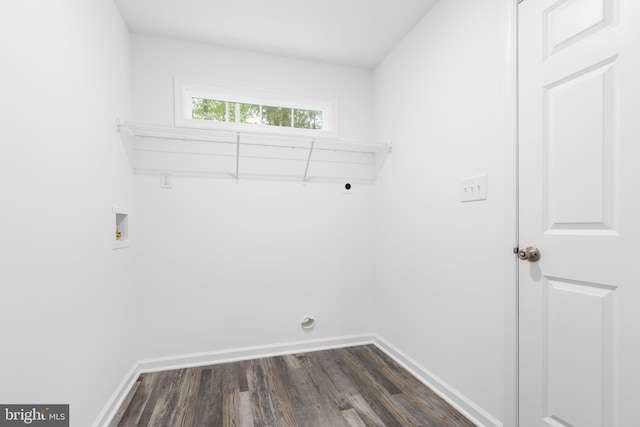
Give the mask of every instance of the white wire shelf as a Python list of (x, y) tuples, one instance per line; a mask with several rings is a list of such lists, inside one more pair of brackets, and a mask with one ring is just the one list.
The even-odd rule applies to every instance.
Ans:
[[(117, 123), (135, 173), (171, 173), (185, 175), (230, 176), (238, 180), (241, 176), (254, 177), (270, 175), (290, 179), (300, 179), (304, 182), (321, 179), (343, 179), (352, 177), (367, 181), (374, 180), (386, 156), (391, 150), (391, 144), (369, 143), (349, 140), (251, 131), (220, 131), (131, 122)], [(279, 166), (270, 173), (262, 171), (263, 167), (257, 162), (265, 160), (280, 160)], [(283, 162), (298, 164), (284, 167)], [(312, 163), (317, 173), (312, 175)], [(341, 168), (343, 172), (337, 173), (336, 168)], [(372, 170), (363, 173), (368, 168)]]

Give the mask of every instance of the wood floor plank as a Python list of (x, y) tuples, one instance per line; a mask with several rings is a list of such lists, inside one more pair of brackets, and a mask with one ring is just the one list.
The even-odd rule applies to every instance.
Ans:
[(368, 372), (375, 378), (376, 382), (380, 383), (390, 395), (402, 394), (402, 392), (392, 381), (385, 371), (378, 369), (378, 365), (370, 363), (371, 361), (367, 347), (355, 347), (351, 353), (362, 365), (367, 367)]
[(240, 393), (238, 389), (230, 390), (224, 392), (223, 401), (223, 420), (222, 427), (237, 427), (240, 422)]
[(382, 397), (376, 389), (370, 378), (360, 374), (360, 368), (352, 363), (349, 363), (345, 356), (347, 353), (339, 349), (337, 350), (330, 350), (335, 356), (334, 361), (346, 377), (347, 375), (357, 388), (358, 392), (381, 420), (385, 426), (396, 426), (403, 427), (400, 422), (383, 402)]
[(339, 405), (331, 397), (329, 393), (329, 388), (321, 385), (321, 378), (315, 376), (315, 372), (311, 371), (308, 367), (310, 363), (306, 354), (296, 356), (299, 360), (302, 367), (299, 371), (300, 376), (305, 387), (303, 390), (304, 395), (309, 399), (308, 406), (317, 408), (317, 414), (320, 421), (321, 425), (329, 425), (339, 427), (348, 425), (342, 416)]
[(121, 419), (119, 422), (118, 426), (136, 426), (138, 423), (156, 385), (161, 380), (161, 375), (141, 374), (137, 380), (140, 384), (136, 389), (129, 392), (134, 394)]
[(250, 361), (249, 368), (246, 372), (248, 381), (249, 389), (251, 393), (253, 414), (254, 421), (263, 426), (277, 426), (277, 418), (269, 390), (264, 368), (260, 360)]
[(239, 422), (239, 409), (240, 405), (239, 384), (239, 371), (240, 365), (236, 363), (227, 363), (222, 365), (223, 369), (222, 376), (223, 404), (222, 411), (223, 427), (237, 426)]
[(403, 407), (396, 402), (384, 387), (383, 385), (379, 383), (373, 374), (369, 371), (367, 366), (362, 365), (358, 360), (354, 352), (339, 348), (338, 352), (342, 356), (346, 363), (367, 387), (375, 391), (375, 396), (388, 412), (392, 415), (394, 424), (406, 427), (418, 427), (419, 425), (413, 416)]
[(353, 408), (356, 412), (360, 418), (364, 422), (367, 427), (386, 427), (385, 423), (378, 417), (374, 410), (360, 394), (354, 394), (349, 397), (349, 400)]
[(432, 413), (440, 411), (439, 406), (443, 404), (447, 407), (450, 406), (445, 402), (431, 390), (425, 387), (415, 378), (391, 359), (380, 359), (379, 354), (375, 352), (373, 346), (367, 348), (367, 353), (361, 360), (369, 366), (374, 366), (384, 373), (389, 380), (396, 384), (406, 397), (423, 407), (422, 409)]
[(285, 385), (284, 385), (280, 371), (274, 360), (270, 358), (268, 359), (261, 359), (264, 365), (266, 376), (272, 396), (272, 400), (279, 424), (287, 426), (296, 427), (298, 426), (293, 409), (291, 405), (291, 397)]
[(248, 427), (383, 427), (401, 426), (444, 427), (471, 427), (473, 424), (422, 383), (376, 347), (369, 345), (348, 348), (296, 354), (140, 375), (109, 425), (129, 427), (219, 426)]
[(294, 370), (300, 368), (302, 368), (302, 366), (299, 359), (294, 355), (284, 355), (283, 358), (287, 365), (290, 370)]
[(153, 412), (152, 412), (148, 422), (145, 424), (155, 426), (172, 426), (174, 414), (177, 409), (177, 403), (179, 398), (179, 394), (184, 378), (185, 372), (184, 368), (179, 370), (169, 371), (163, 388), (156, 401)]
[(175, 371), (165, 371), (152, 374), (149, 376), (158, 376), (158, 380), (153, 387), (140, 418), (135, 425), (144, 426), (148, 426), (152, 415), (155, 409), (158, 399), (166, 393), (165, 387), (167, 387), (167, 382), (175, 375)]
[(202, 369), (199, 392), (198, 394), (194, 418), (195, 420), (194, 425), (201, 426), (218, 425), (222, 425), (222, 405), (223, 401), (222, 388), (222, 370), (218, 367), (214, 367)]
[(410, 400), (421, 413), (427, 413), (438, 425), (456, 427), (473, 427), (474, 425), (459, 412), (402, 367), (387, 355), (374, 346), (367, 346), (366, 350), (369, 356), (365, 359), (368, 364), (376, 365), (381, 370), (387, 373), (387, 375), (402, 391), (406, 398)]
[(362, 420), (355, 409), (351, 408), (351, 409), (344, 410), (341, 412), (347, 423), (349, 427), (367, 427), (367, 426)]
[(296, 423), (300, 426), (307, 427), (305, 426), (321, 425), (316, 411), (307, 409), (310, 405), (308, 397), (304, 395), (304, 385), (300, 380), (300, 374), (302, 371), (302, 367), (294, 356), (284, 356), (274, 358), (275, 365), (277, 366), (283, 385), (287, 388), (290, 399), (291, 406), (295, 417)]
[(385, 427), (385, 423), (380, 419), (374, 410), (359, 393), (357, 386), (349, 379), (351, 375), (345, 375), (343, 370), (335, 361), (330, 352), (323, 352), (323, 357), (319, 360), (323, 370), (336, 388), (343, 391), (349, 405), (357, 412), (359, 416), (368, 427)]
[(402, 406), (413, 415), (417, 422), (423, 427), (437, 427), (442, 424), (438, 424), (433, 417), (424, 412), (419, 410), (414, 404), (406, 395), (402, 394), (397, 394), (392, 397), (398, 404)]
[(251, 395), (248, 391), (240, 392), (239, 427), (254, 427), (254, 422), (252, 413), (251, 402)]
[(194, 419), (196, 412), (197, 397), (199, 389), (202, 370), (201, 368), (187, 369), (177, 404), (177, 412), (176, 410), (174, 425), (184, 427), (189, 427), (194, 425)]
[(325, 357), (323, 352), (317, 352), (313, 353), (309, 353), (306, 358), (306, 363), (302, 363), (311, 378), (313, 378), (320, 392), (332, 400), (336, 407), (341, 411), (347, 410), (353, 408), (348, 398), (347, 389), (339, 389), (332, 380), (327, 372), (323, 367), (322, 362)]
[(314, 391), (312, 401), (309, 405), (314, 405), (318, 410), (318, 417), (323, 425), (340, 426), (348, 426), (340, 411), (351, 406), (344, 399), (340, 392), (337, 391), (334, 386), (322, 370), (316, 359), (317, 355), (316, 353), (296, 355), (300, 363), (301, 368), (299, 368), (300, 374), (308, 381), (306, 394), (310, 390)]
[(240, 361), (242, 362), (238, 362), (238, 376), (239, 390), (241, 393), (246, 392), (250, 389), (248, 389), (248, 384), (246, 371), (247, 367), (246, 368), (247, 362), (245, 361)]
[(131, 389), (125, 398), (118, 410), (109, 424), (109, 427), (118, 427), (119, 423), (122, 419), (124, 415), (126, 410), (130, 405), (133, 398), (136, 394), (137, 390), (140, 386), (141, 382), (141, 378), (139, 377), (132, 386)]

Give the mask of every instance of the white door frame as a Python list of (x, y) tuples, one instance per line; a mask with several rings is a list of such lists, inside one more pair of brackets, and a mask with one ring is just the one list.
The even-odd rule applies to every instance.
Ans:
[(519, 299), (518, 290), (518, 259), (510, 249), (518, 246), (518, 30), (518, 21), (517, 6), (523, 0), (504, 0), (505, 20), (506, 25), (505, 42), (506, 56), (505, 65), (506, 69), (505, 88), (505, 150), (504, 154), (505, 180), (505, 252), (504, 256), (505, 274), (504, 278), (505, 288), (505, 309), (504, 318), (505, 322), (504, 339), (504, 427), (517, 427), (519, 421), (518, 410), (519, 376), (518, 365), (519, 356), (518, 349), (519, 318), (518, 314)]

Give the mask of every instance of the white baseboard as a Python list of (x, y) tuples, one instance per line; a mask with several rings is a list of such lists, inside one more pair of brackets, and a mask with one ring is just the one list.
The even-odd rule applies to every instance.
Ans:
[(376, 335), (373, 344), (393, 359), (457, 410), (479, 427), (503, 427), (502, 423), (465, 396), (442, 380), (384, 339)]
[(293, 342), (216, 351), (148, 359), (144, 359), (136, 363), (120, 384), (103, 410), (93, 424), (93, 427), (107, 427), (115, 415), (140, 374), (145, 373), (225, 363), (304, 352), (308, 352), (370, 344), (374, 344), (374, 335), (366, 334)]
[(136, 362), (119, 385), (99, 415), (92, 425), (92, 427), (106, 427), (111, 421), (120, 407), (139, 376), (138, 364)]
[(365, 334), (276, 344), (233, 349), (142, 360), (135, 364), (123, 380), (103, 410), (94, 423), (92, 427), (106, 427), (111, 421), (140, 374), (144, 373), (217, 364), (297, 353), (317, 351), (362, 345), (373, 344), (386, 354), (397, 362), (465, 416), (480, 427), (503, 427), (501, 423), (477, 405), (381, 337), (373, 334)]
[(374, 335), (355, 335), (349, 336), (292, 342), (269, 345), (246, 347), (217, 351), (141, 360), (138, 365), (140, 373), (144, 373), (174, 369), (178, 369), (224, 363), (283, 355), (301, 352), (307, 352), (369, 344), (374, 342)]

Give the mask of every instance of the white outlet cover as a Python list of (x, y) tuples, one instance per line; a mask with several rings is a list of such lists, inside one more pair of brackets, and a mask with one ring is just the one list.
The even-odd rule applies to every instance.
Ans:
[(479, 201), (487, 199), (487, 175), (486, 174), (463, 179), (460, 182), (460, 201), (463, 202)]
[(170, 175), (169, 175), (163, 174), (165, 175), (161, 175), (161, 188), (166, 189), (170, 189), (172, 188), (171, 183), (171, 179)]

